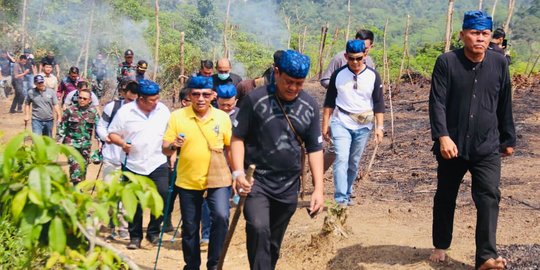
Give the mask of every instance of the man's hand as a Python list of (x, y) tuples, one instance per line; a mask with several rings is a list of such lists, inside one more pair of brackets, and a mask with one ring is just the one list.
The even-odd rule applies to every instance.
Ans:
[(310, 209), (310, 214), (312, 217), (321, 211), (323, 207), (324, 203), (324, 198), (323, 191), (321, 188), (320, 190), (316, 190), (312, 193), (310, 205), (309, 211)]
[(175, 139), (171, 144), (172, 145), (177, 149), (182, 147), (184, 142), (185, 142), (185, 137), (181, 136), (178, 135)]
[(384, 135), (384, 131), (382, 129), (376, 128), (375, 130), (375, 134), (374, 139), (376, 143), (376, 144), (380, 144), (382, 142)]
[(329, 142), (331, 138), (331, 131), (329, 126), (326, 125), (322, 127), (322, 134), (325, 141)]
[(440, 152), (443, 158), (446, 159), (450, 159), (458, 157), (458, 152), (457, 147), (453, 141), (449, 136), (443, 136), (439, 138), (440, 148)]
[(247, 196), (247, 194), (251, 192), (251, 188), (253, 184), (253, 178), (252, 181), (248, 181), (244, 175), (239, 175), (236, 179), (236, 186), (238, 194), (240, 194), (240, 196)]
[(105, 138), (105, 143), (110, 144), (111, 144), (112, 141), (111, 140), (108, 134)]
[(514, 150), (513, 151), (513, 147), (507, 147), (505, 148), (504, 148), (502, 153), (502, 157), (507, 157), (512, 155)]
[(25, 115), (24, 119), (25, 125), (30, 119), (31, 118), (27, 115)]
[(132, 145), (128, 143), (124, 143), (122, 146), (122, 150), (127, 154), (129, 154), (130, 151), (132, 146), (130, 146)]

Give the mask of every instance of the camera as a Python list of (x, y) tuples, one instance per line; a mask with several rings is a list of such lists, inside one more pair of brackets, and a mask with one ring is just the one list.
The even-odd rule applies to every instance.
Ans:
[(502, 46), (503, 49), (506, 49), (508, 45), (507, 39), (503, 39)]

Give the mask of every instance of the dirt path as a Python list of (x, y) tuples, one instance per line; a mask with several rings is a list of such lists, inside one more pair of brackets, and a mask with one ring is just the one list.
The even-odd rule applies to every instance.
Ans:
[[(277, 269), (452, 269), (465, 270), (474, 269), (474, 251), (475, 209), (470, 193), (470, 176), (466, 176), (460, 190), (455, 220), (453, 244), (448, 254), (450, 259), (446, 263), (434, 264), (426, 261), (431, 249), (431, 216), (432, 200), (435, 190), (435, 161), (430, 152), (431, 142), (427, 114), (427, 103), (420, 102), (412, 105), (408, 102), (426, 100), (429, 85), (406, 86), (402, 87), (395, 103), (396, 127), (396, 139), (393, 151), (390, 147), (389, 135), (390, 125), (386, 120), (387, 134), (386, 140), (380, 148), (369, 181), (358, 183), (355, 190), (358, 205), (350, 208), (347, 222), (351, 232), (348, 238), (330, 238), (325, 242), (312, 245), (311, 240), (321, 229), (325, 213), (311, 220), (302, 208), (294, 215), (285, 238)], [(515, 96), (515, 118), (518, 137), (518, 143), (514, 157), (504, 159), (501, 184), (502, 197), (498, 231), (499, 250), (511, 259), (509, 269), (539, 269), (540, 255), (540, 165), (540, 109), (538, 102), (540, 95), (540, 86), (533, 90), (528, 89), (517, 92)], [(227, 257), (225, 269), (249, 269), (245, 247), (245, 222), (241, 219)], [(172, 235), (167, 233), (158, 265), (158, 269), (179, 269), (183, 264), (180, 239), (170, 242)], [(7, 139), (23, 129), (22, 114), (7, 114), (9, 102), (4, 100), (0, 104), (0, 129)], [(125, 248), (126, 241), (119, 241), (114, 244), (132, 258), (144, 269), (152, 269), (157, 248), (144, 241), (142, 250), (130, 251)], [(332, 198), (332, 176), (330, 170), (326, 175), (326, 198), (330, 202)], [(316, 89), (312, 93), (322, 100), (322, 89), (311, 83), (306, 88)], [(94, 177), (97, 167), (91, 164), (88, 177)], [(180, 218), (176, 207), (173, 218), (174, 226)], [(370, 145), (366, 151), (366, 156), (371, 156), (372, 150)], [(207, 255), (203, 252), (203, 266)]]

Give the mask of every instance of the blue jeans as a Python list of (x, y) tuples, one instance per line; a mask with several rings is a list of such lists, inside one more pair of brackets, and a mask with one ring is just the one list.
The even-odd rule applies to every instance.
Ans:
[[(190, 190), (178, 188), (180, 199), (180, 204), (182, 220), (182, 248), (184, 260), (186, 264), (184, 270), (199, 269), (201, 264), (200, 249), (200, 228), (204, 190)], [(208, 189), (206, 199), (208, 203), (210, 214), (211, 224), (207, 264), (207, 268), (215, 268), (218, 263), (221, 250), (228, 230), (229, 220), (229, 204), (228, 202), (231, 192), (229, 187)]]
[(368, 140), (371, 132), (368, 128), (364, 128), (353, 130), (346, 128), (339, 120), (333, 119), (330, 124), (332, 137), (334, 143), (336, 158), (333, 165), (334, 183), (335, 187), (334, 198), (337, 203), (347, 203), (350, 199), (353, 184), (357, 176), (359, 168), (359, 162)]
[(42, 120), (32, 119), (32, 132), (38, 135), (42, 135), (52, 137), (53, 120), (41, 121)]
[(211, 225), (210, 212), (207, 200), (205, 198), (202, 205), (202, 211), (201, 224), (202, 222), (201, 238), (204, 240), (209, 240), (210, 234)]

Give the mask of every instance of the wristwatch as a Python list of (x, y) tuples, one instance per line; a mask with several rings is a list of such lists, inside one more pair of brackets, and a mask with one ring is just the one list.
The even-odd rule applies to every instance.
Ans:
[(241, 176), (245, 176), (245, 172), (242, 170), (237, 170), (232, 172), (232, 177), (233, 181), (236, 181), (237, 177)]
[(177, 146), (176, 148), (173, 144), (170, 144), (168, 147), (169, 150), (173, 151), (177, 150)]

